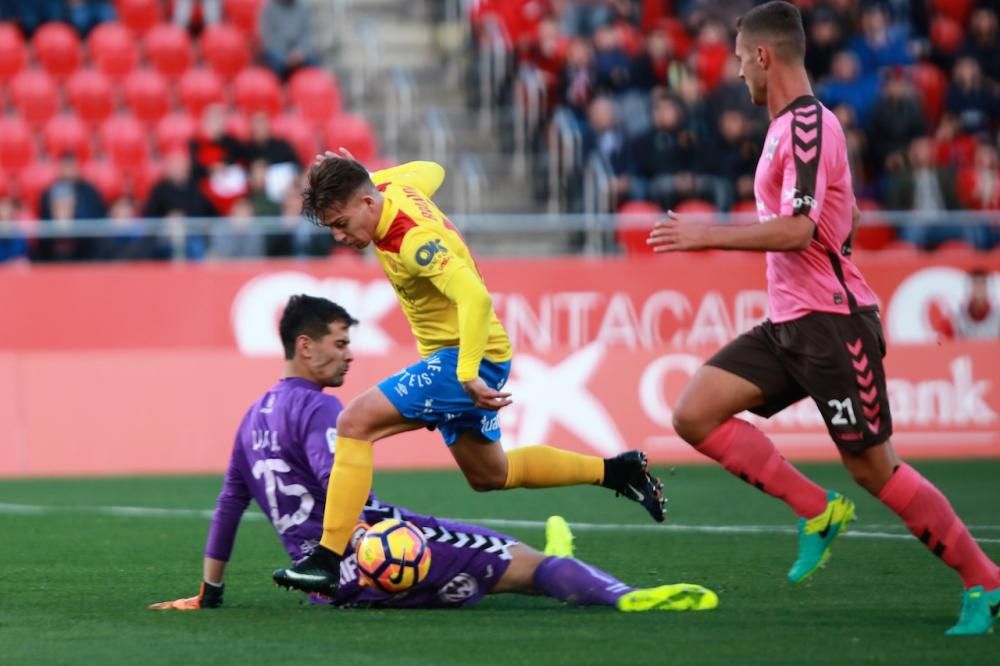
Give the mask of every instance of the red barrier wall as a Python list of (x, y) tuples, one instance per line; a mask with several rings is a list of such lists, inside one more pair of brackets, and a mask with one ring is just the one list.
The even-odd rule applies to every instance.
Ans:
[[(331, 262), (37, 267), (0, 269), (0, 390), (0, 476), (218, 471), (224, 467), (236, 425), (249, 403), (275, 380), (282, 368), (275, 323), (288, 294), (304, 292), (333, 297), (364, 323), (352, 334), (358, 356), (340, 396), (345, 400), (415, 359), (414, 345), (391, 288), (374, 264), (340, 259)], [(762, 259), (755, 256), (713, 254), (637, 260), (513, 260), (484, 262), (481, 266), (517, 348), (510, 385), (516, 403), (500, 413), (506, 444), (546, 443), (605, 455), (636, 445), (647, 449), (655, 462), (696, 459), (669, 428), (671, 404), (694, 368), (718, 346), (766, 315)], [(881, 297), (890, 350), (887, 365), (899, 448), (908, 456), (1000, 456), (1000, 356), (997, 342), (939, 344), (930, 322), (932, 303), (947, 311), (961, 300), (965, 286), (963, 271), (975, 264), (999, 271), (997, 258), (958, 254), (933, 259), (880, 255), (858, 261)], [(796, 458), (820, 459), (836, 456), (814, 407), (806, 401), (763, 424), (785, 453)], [(420, 431), (380, 443), (376, 448), (379, 467), (448, 466), (451, 459), (436, 435)]]

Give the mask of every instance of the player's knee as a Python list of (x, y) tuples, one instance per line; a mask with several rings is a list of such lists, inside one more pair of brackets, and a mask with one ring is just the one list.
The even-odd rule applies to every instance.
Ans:
[(337, 434), (340, 436), (356, 439), (367, 440), (368, 428), (366, 421), (362, 417), (361, 410), (353, 407), (349, 404), (339, 415), (337, 419)]
[(682, 439), (693, 446), (699, 444), (708, 433), (705, 426), (706, 420), (697, 408), (691, 406), (688, 401), (680, 401), (676, 406), (672, 418), (672, 424), (675, 431)]
[(484, 470), (474, 473), (467, 473), (466, 478), (469, 485), (475, 492), (487, 492), (504, 489), (506, 482), (506, 472), (497, 470)]

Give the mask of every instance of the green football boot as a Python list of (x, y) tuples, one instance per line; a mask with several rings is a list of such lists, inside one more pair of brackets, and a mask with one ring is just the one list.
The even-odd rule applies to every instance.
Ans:
[(825, 511), (811, 519), (800, 518), (798, 523), (799, 543), (798, 557), (788, 574), (788, 580), (793, 583), (799, 583), (807, 578), (824, 565), (830, 556), (830, 546), (837, 536), (846, 531), (849, 523), (855, 516), (855, 506), (850, 500), (833, 491), (828, 491), (828, 501)]
[(948, 630), (945, 634), (950, 636), (967, 635), (984, 635), (992, 632), (994, 624), (1000, 612), (1000, 588), (988, 592), (981, 586), (975, 586), (963, 592), (960, 616), (955, 626)]

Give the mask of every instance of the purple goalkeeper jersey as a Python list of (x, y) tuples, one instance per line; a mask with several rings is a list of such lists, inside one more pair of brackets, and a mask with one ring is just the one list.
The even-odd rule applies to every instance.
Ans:
[[(264, 394), (246, 413), (236, 436), (224, 484), (217, 499), (204, 556), (228, 562), (241, 518), (251, 500), (256, 501), (274, 528), (291, 560), (298, 560), (312, 552), (321, 537), (327, 484), (333, 461), (337, 417), (342, 409), (339, 399), (324, 393), (318, 385), (301, 378), (284, 378)], [(489, 593), (503, 575), (511, 559), (510, 547), (517, 543), (513, 538), (486, 528), (426, 516), (380, 502), (372, 493), (359, 520), (372, 524), (388, 517), (412, 522), (422, 530), (431, 548), (431, 566), (427, 579), (403, 594), (388, 596), (368, 586), (360, 586), (353, 549), (348, 548), (342, 561), (340, 587), (333, 603), (340, 606), (451, 607), (473, 604)]]
[(222, 491), (218, 497), (205, 552), (206, 557), (228, 561), (240, 520), (251, 499), (256, 501), (275, 529), (286, 551), (294, 561), (311, 553), (321, 536), (327, 484), (333, 460), (337, 418), (343, 406), (335, 396), (325, 394), (317, 384), (302, 378), (293, 377), (282, 379), (253, 404), (245, 415), (236, 435)]

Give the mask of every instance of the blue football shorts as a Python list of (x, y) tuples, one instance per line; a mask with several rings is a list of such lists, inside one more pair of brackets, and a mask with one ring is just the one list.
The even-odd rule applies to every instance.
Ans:
[[(438, 429), (447, 445), (451, 446), (463, 432), (474, 431), (490, 441), (499, 441), (501, 437), (498, 412), (476, 407), (457, 379), (458, 348), (444, 348), (380, 382), (378, 386), (381, 391), (405, 418), (424, 422), (429, 429)], [(509, 379), (510, 361), (496, 363), (483, 358), (478, 375), (491, 388), (500, 391)]]

